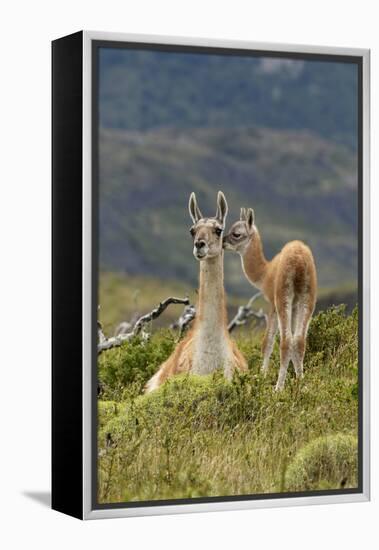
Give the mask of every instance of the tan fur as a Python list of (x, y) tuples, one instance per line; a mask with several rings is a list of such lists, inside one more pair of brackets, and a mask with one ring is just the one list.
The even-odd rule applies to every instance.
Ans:
[(297, 377), (303, 377), (303, 362), (306, 344), (306, 339), (309, 323), (315, 307), (317, 290), (317, 280), (315, 263), (310, 248), (300, 241), (294, 241), (287, 243), (277, 255), (270, 261), (265, 258), (260, 235), (254, 223), (254, 213), (251, 209), (247, 211), (242, 208), (240, 221), (236, 222), (224, 238), (224, 248), (238, 251), (241, 256), (243, 270), (248, 280), (261, 291), (270, 305), (265, 336), (263, 340), (262, 349), (264, 357), (262, 371), (267, 371), (276, 333), (279, 325), (280, 337), (280, 369), (276, 389), (280, 391), (284, 386), (288, 365), (292, 359)]
[(194, 239), (194, 257), (200, 261), (200, 271), (198, 300), (194, 325), (187, 335), (177, 346), (169, 358), (162, 364), (157, 372), (149, 381), (146, 386), (145, 391), (150, 392), (157, 388), (173, 375), (184, 373), (209, 374), (219, 368), (223, 369), (225, 376), (230, 380), (235, 368), (242, 371), (247, 369), (247, 362), (228, 333), (224, 285), (224, 256), (222, 240), (222, 234), (217, 234), (216, 230), (223, 230), (227, 209), (225, 197), (219, 193), (217, 214), (215, 218), (203, 218), (197, 205), (195, 196), (191, 194), (190, 205), (190, 212), (194, 222), (192, 232)]

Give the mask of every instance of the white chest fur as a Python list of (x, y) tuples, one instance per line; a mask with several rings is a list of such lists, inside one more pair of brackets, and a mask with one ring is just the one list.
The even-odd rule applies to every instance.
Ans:
[(204, 327), (204, 329), (199, 330), (196, 335), (194, 341), (193, 368), (192, 369), (193, 373), (202, 375), (209, 374), (220, 368), (224, 370), (225, 374), (231, 369), (232, 361), (232, 356), (228, 345), (224, 333), (216, 329), (216, 326), (212, 331), (210, 327)]
[(223, 369), (226, 376), (229, 377), (232, 371), (233, 359), (232, 351), (228, 341), (225, 323), (224, 312), (224, 297), (223, 280), (222, 257), (220, 262), (206, 264), (201, 267), (201, 280), (200, 297), (201, 303), (200, 320), (194, 338), (194, 346), (193, 355), (192, 372), (201, 375), (212, 373), (217, 369)]

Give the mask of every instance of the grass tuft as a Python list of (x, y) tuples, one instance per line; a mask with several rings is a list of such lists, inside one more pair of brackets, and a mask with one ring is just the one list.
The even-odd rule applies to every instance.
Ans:
[(340, 433), (330, 436), (317, 438), (301, 448), (288, 468), (285, 477), (285, 486), (288, 491), (300, 491), (316, 489), (332, 489), (340, 487), (347, 488), (356, 487), (358, 456), (357, 437), (347, 434)]

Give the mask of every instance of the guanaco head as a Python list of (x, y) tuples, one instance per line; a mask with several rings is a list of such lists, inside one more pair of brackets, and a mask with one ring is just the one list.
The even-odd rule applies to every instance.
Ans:
[(198, 206), (195, 193), (191, 193), (189, 201), (189, 212), (194, 225), (190, 228), (190, 232), (193, 238), (194, 244), (193, 253), (196, 259), (203, 260), (216, 257), (221, 254), (223, 247), (223, 234), (225, 227), (225, 220), (228, 209), (227, 202), (223, 193), (219, 190), (217, 198), (217, 209), (215, 217), (208, 218), (204, 218)]
[(254, 234), (255, 229), (254, 222), (254, 212), (252, 208), (245, 209), (241, 207), (240, 220), (233, 224), (223, 239), (223, 245), (225, 249), (235, 251), (241, 254), (243, 254), (246, 248)]

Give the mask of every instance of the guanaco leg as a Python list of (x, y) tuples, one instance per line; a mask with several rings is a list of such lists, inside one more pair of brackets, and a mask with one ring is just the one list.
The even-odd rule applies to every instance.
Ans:
[(280, 368), (276, 388), (277, 391), (283, 389), (287, 373), (289, 362), (292, 356), (292, 333), (291, 329), (292, 313), (292, 296), (288, 295), (285, 300), (282, 299), (277, 301), (277, 307), (280, 337)]
[(314, 305), (307, 300), (307, 296), (302, 296), (297, 302), (293, 312), (293, 323), (294, 329), (293, 334), (292, 359), (295, 371), (297, 377), (301, 378), (303, 375), (303, 362), (306, 345), (306, 339), (309, 325), (312, 314), (313, 313)]
[(263, 374), (267, 374), (270, 358), (272, 353), (276, 335), (278, 327), (278, 322), (277, 313), (275, 309), (271, 308), (269, 313), (267, 317), (267, 322), (266, 329), (262, 345), (263, 362), (262, 369)]

